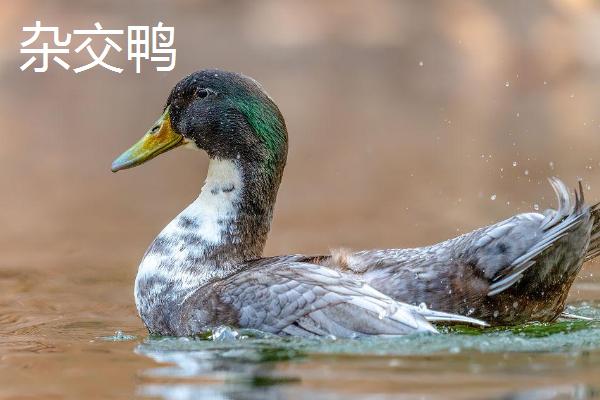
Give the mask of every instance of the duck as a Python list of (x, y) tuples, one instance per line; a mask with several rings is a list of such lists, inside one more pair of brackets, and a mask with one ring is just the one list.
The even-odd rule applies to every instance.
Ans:
[(516, 324), (532, 320), (553, 321), (564, 311), (567, 293), (582, 264), (600, 253), (599, 205), (586, 206), (580, 184), (573, 200), (565, 185), (556, 178), (549, 179), (558, 197), (558, 208), (540, 213), (524, 213), (444, 242), (421, 248), (358, 251), (337, 250), (325, 255), (289, 255), (262, 257), (270, 227), (275, 201), (287, 159), (288, 135), (284, 118), (273, 100), (256, 80), (242, 74), (215, 69), (196, 71), (182, 79), (171, 90), (161, 115), (142, 138), (112, 162), (112, 172), (134, 167), (179, 146), (204, 151), (210, 159), (207, 175), (198, 197), (163, 229), (148, 247), (139, 266), (134, 288), (135, 303), (141, 319), (151, 334), (173, 336), (193, 336), (221, 326), (254, 329), (274, 334), (306, 337), (325, 336), (347, 338), (439, 332), (432, 323), (460, 323), (480, 326)]

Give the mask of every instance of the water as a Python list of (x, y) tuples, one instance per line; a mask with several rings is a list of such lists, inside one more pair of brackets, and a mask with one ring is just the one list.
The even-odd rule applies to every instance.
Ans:
[[(211, 340), (208, 335), (202, 339), (176, 338), (149, 338), (136, 345), (135, 352), (148, 357), (163, 365), (144, 372), (149, 376), (175, 379), (177, 382), (147, 384), (139, 388), (138, 394), (174, 399), (197, 398), (199, 393), (207, 398), (294, 398), (360, 398), (366, 394), (377, 398), (392, 398), (395, 391), (405, 393), (407, 398), (426, 396), (436, 398), (464, 397), (468, 388), (470, 397), (525, 398), (588, 398), (600, 395), (600, 321), (560, 321), (553, 324), (533, 324), (508, 329), (504, 328), (482, 330), (465, 327), (447, 328), (444, 335), (418, 335), (396, 338), (369, 338), (354, 340), (282, 338), (251, 331), (225, 329), (228, 339)], [(600, 319), (600, 304), (583, 303), (569, 308), (570, 312)]]
[[(106, 399), (143, 398), (186, 399), (359, 399), (417, 398), (578, 399), (600, 397), (600, 322), (579, 320), (483, 330), (466, 327), (445, 328), (443, 335), (421, 335), (393, 338), (368, 338), (359, 340), (282, 338), (258, 332), (223, 327), (209, 335), (194, 339), (149, 337), (137, 318), (132, 298), (121, 294), (131, 292), (131, 275), (108, 266), (103, 270), (65, 264), (32, 272), (24, 270), (3, 270), (0, 274), (0, 398), (101, 398)], [(600, 297), (600, 286), (589, 277), (576, 283), (569, 312), (600, 320), (600, 301), (584, 301), (580, 299)]]

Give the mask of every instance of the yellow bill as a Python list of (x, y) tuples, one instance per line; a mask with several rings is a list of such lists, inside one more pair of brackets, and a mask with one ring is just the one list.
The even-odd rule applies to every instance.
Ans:
[(137, 166), (169, 150), (184, 144), (186, 141), (183, 136), (175, 132), (172, 128), (169, 116), (169, 107), (167, 107), (164, 112), (151, 128), (139, 141), (113, 161), (111, 169), (113, 172)]

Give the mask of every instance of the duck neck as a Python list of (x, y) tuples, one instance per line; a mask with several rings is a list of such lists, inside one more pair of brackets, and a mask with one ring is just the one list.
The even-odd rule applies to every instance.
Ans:
[(273, 180), (257, 165), (239, 160), (227, 160), (211, 159), (206, 180), (198, 198), (194, 203), (192, 214), (199, 225), (194, 234), (195, 240), (206, 243), (206, 258), (220, 264), (236, 263), (261, 257), (269, 231), (280, 178)]
[(274, 205), (283, 167), (274, 170), (261, 168), (261, 165), (241, 160), (211, 159), (205, 183), (198, 198), (174, 219), (155, 240), (148, 253), (160, 253), (163, 268), (167, 265), (171, 268), (188, 270), (208, 267), (229, 272), (244, 261), (259, 258), (264, 248), (270, 226)]

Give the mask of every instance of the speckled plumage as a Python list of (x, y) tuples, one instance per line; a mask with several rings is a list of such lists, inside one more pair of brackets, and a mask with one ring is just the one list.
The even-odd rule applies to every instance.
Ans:
[(483, 319), (495, 324), (512, 324), (532, 320), (553, 320), (563, 309), (568, 290), (584, 259), (594, 257), (599, 251), (598, 205), (591, 208), (583, 204), (583, 192), (572, 202), (564, 185), (556, 179), (550, 180), (560, 200), (557, 211), (523, 214), (436, 245), (414, 249), (369, 250), (355, 253), (341, 252), (326, 256), (307, 256), (301, 255), (261, 258), (269, 229), (276, 197), (287, 155), (287, 133), (283, 118), (272, 100), (253, 79), (229, 72), (210, 70), (191, 74), (176, 85), (167, 101), (174, 129), (195, 147), (205, 150), (211, 159), (207, 179), (199, 197), (160, 233), (146, 252), (139, 269), (135, 287), (136, 305), (149, 332), (167, 335), (190, 335), (220, 325), (254, 328), (274, 333), (306, 336), (329, 335), (342, 337), (436, 331), (427, 321), (475, 321), (457, 314)]

